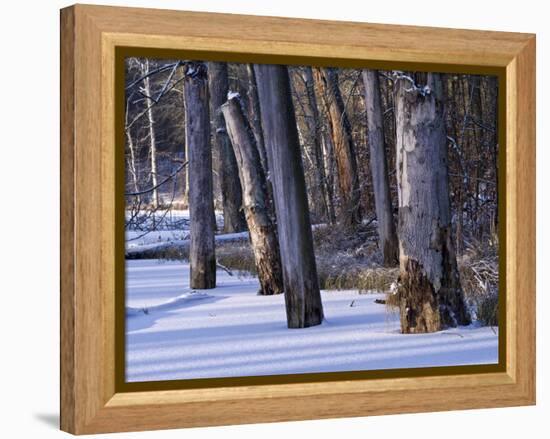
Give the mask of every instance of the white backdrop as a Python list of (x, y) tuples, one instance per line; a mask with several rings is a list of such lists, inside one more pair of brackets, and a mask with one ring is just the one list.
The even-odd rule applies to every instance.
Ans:
[[(1, 429), (3, 437), (57, 437), (62, 434), (57, 429), (58, 408), (59, 326), (58, 286), (59, 282), (59, 200), (59, 112), (59, 64), (58, 9), (70, 3), (59, 1), (17, 1), (4, 1), (1, 12), (0, 121), (0, 189), (0, 373)], [(543, 103), (550, 100), (547, 85), (541, 80), (549, 75), (548, 66), (548, 35), (544, 2), (532, 0), (488, 2), (477, 0), (446, 1), (400, 0), (372, 2), (347, 0), (329, 2), (236, 0), (226, 1), (156, 1), (150, 0), (114, 1), (105, 4), (341, 20), (514, 31), (537, 33), (538, 71), (538, 241), (537, 257), (541, 274), (538, 284), (538, 406), (532, 407), (285, 423), (124, 434), (115, 437), (172, 438), (184, 436), (189, 439), (230, 437), (253, 438), (295, 437), (299, 436), (360, 438), (423, 437), (463, 438), (467, 436), (509, 438), (523, 437), (536, 438), (548, 433), (549, 399), (549, 318), (543, 321), (542, 312), (549, 304), (543, 269), (550, 261), (545, 249), (549, 248), (549, 235), (542, 219), (549, 213), (548, 198), (549, 171), (543, 172), (543, 166), (549, 164), (547, 111)]]

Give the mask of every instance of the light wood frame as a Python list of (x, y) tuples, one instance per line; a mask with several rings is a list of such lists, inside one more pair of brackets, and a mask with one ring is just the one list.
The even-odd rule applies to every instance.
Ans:
[[(526, 34), (383, 25), (81, 5), (61, 10), (61, 429), (77, 434), (261, 422), (535, 404), (535, 36)], [(502, 73), (506, 109), (501, 130), (505, 137), (505, 195), (506, 215), (504, 219), (506, 258), (503, 264), (506, 294), (505, 313), (505, 367), (499, 372), (452, 375), (350, 380), (135, 392), (117, 392), (115, 384), (115, 153), (115, 100), (115, 49), (119, 47), (164, 48), (222, 53), (241, 53), (338, 60), (366, 60), (374, 67), (379, 64), (440, 66), (443, 71), (493, 69)]]

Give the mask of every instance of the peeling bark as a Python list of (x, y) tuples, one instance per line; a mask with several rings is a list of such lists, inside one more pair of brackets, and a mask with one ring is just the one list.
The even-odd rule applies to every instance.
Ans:
[(228, 133), (234, 150), (238, 168), (240, 181), (243, 189), (243, 206), (249, 231), (260, 284), (260, 294), (265, 295), (279, 294), (283, 292), (283, 285), (282, 272), (276, 227), (271, 220), (268, 210), (267, 201), (267, 185), (259, 153), (249, 124), (244, 115), (238, 98), (234, 97), (221, 106)]
[[(396, 79), (396, 102), (397, 150), (396, 163), (399, 205), (398, 235), (399, 239), (400, 273), (398, 281), (398, 293), (400, 301), (401, 329), (403, 333), (433, 332), (451, 326), (471, 323), (461, 288), (451, 233), (451, 225), (445, 124), (441, 82), (439, 74), (413, 74), (414, 85), (408, 80)], [(426, 85), (417, 86), (421, 82)]]

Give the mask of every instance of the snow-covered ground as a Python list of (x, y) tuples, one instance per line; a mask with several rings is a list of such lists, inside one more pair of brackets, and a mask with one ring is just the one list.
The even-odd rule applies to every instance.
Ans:
[[(186, 231), (180, 232), (168, 230), (149, 232), (146, 236), (126, 242), (126, 255), (130, 255), (142, 252), (146, 250), (160, 250), (164, 248), (177, 246), (190, 245), (190, 232)], [(243, 232), (219, 234), (215, 234), (215, 241), (219, 243), (223, 241), (232, 241), (249, 240), (249, 231)], [(126, 232), (127, 237), (132, 233), (137, 233), (135, 232)]]
[[(170, 212), (170, 216), (165, 218), (158, 230), (149, 231), (147, 230), (126, 230), (125, 234), (126, 240), (126, 255), (131, 256), (146, 251), (160, 250), (172, 247), (190, 245), (189, 210), (175, 210)], [(250, 234), (246, 231), (238, 233), (216, 233), (215, 238), (216, 242), (248, 240)], [(216, 219), (218, 231), (223, 228), (223, 212), (216, 212)], [(150, 226), (151, 220), (146, 223)], [(157, 213), (157, 217), (161, 214)]]
[(131, 382), (161, 380), (363, 370), (494, 363), (498, 361), (498, 329), (473, 325), (430, 334), (400, 335), (398, 315), (373, 301), (383, 294), (359, 294), (355, 291), (321, 291), (326, 319), (322, 325), (304, 329), (287, 329), (283, 296), (257, 296), (258, 284), (256, 279), (231, 276), (218, 269), (218, 288), (193, 292), (189, 287), (189, 263), (149, 260), (127, 261), (127, 354), (126, 379)]

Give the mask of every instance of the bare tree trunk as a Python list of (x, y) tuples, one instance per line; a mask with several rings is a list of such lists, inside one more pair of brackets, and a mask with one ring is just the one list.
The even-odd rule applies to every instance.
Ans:
[(310, 130), (314, 133), (313, 149), (315, 161), (315, 183), (318, 189), (322, 202), (323, 210), (323, 214), (330, 223), (329, 204), (327, 199), (326, 180), (323, 158), (322, 138), (323, 134), (319, 114), (316, 96), (315, 97), (314, 81), (311, 67), (304, 67), (303, 71), (303, 75), (307, 96), (307, 104), (312, 117), (309, 121)]
[(395, 265), (398, 261), (398, 248), (390, 195), (388, 171), (386, 156), (382, 110), (378, 72), (374, 70), (363, 70), (362, 75), (365, 88), (365, 102), (367, 118), (368, 140), (370, 151), (370, 167), (372, 175), (374, 197), (379, 239), (379, 248), (383, 252), (384, 265)]
[[(157, 186), (158, 182), (157, 175), (157, 149), (155, 131), (155, 125), (152, 107), (150, 99), (146, 100), (147, 110), (147, 115), (149, 126), (150, 152), (151, 168), (151, 177), (152, 185), (155, 189), (152, 192), (152, 199), (154, 208), (158, 208), (160, 204), (159, 199), (159, 194)], [(151, 97), (150, 79), (147, 75), (144, 80), (144, 92), (146, 96)], [(148, 74), (150, 69), (149, 61), (146, 57), (143, 69), (144, 76)]]
[(268, 167), (267, 156), (262, 128), (261, 125), (261, 114), (256, 79), (252, 64), (247, 64), (248, 84), (248, 88), (247, 92), (250, 124), (261, 161), (262, 166), (267, 173)]
[[(464, 204), (468, 202), (467, 195), (469, 192), (469, 177), (463, 151), (463, 146), (458, 143), (463, 138), (460, 134), (461, 127), (464, 123), (463, 118), (460, 118), (458, 113), (460, 90), (455, 79), (453, 79), (453, 75), (442, 75), (442, 81), (446, 90), (445, 101), (449, 109), (454, 108), (454, 113), (446, 112), (449, 119), (447, 134), (452, 146), (452, 150), (456, 157), (455, 162), (458, 166), (458, 180), (455, 184), (455, 195), (454, 200), (457, 219), (456, 222), (456, 228), (455, 249), (457, 256), (463, 255), (464, 231)], [(452, 185), (452, 179), (449, 184)]]
[[(480, 205), (480, 179), (484, 175), (485, 167), (485, 161), (481, 160), (479, 164), (475, 168), (474, 174), (475, 182), (475, 192), (474, 196), (478, 221), (476, 225), (476, 237), (483, 242), (484, 229), (483, 212), (483, 204)], [(482, 108), (480, 86), (480, 76), (473, 75), (467, 80), (470, 99), (470, 118), (474, 121), (478, 121), (482, 116)], [(477, 123), (473, 123), (470, 129), (472, 137), (474, 149), (474, 153), (476, 157), (483, 157), (482, 129)]]
[(287, 322), (289, 328), (302, 328), (320, 324), (323, 319), (323, 310), (318, 282), (307, 196), (293, 104), (292, 103), (289, 78), (287, 68), (280, 65), (254, 65), (261, 111), (262, 125), (273, 187), (284, 281)]
[(271, 181), (269, 177), (269, 167), (263, 132), (261, 124), (261, 112), (258, 94), (256, 78), (252, 64), (247, 64), (246, 68), (248, 80), (248, 87), (247, 91), (248, 103), (248, 117), (260, 158), (267, 184), (267, 206), (268, 212), (273, 222), (276, 223), (276, 217), (273, 199), (273, 190)]
[(446, 327), (470, 323), (470, 319), (463, 297), (451, 233), (451, 218), (449, 196), (448, 169), (442, 86), (439, 74), (399, 75), (396, 84), (397, 159), (396, 164), (399, 200), (399, 219), (398, 230), (400, 254), (400, 273), (398, 281), (398, 292), (400, 304), (401, 329), (403, 333), (417, 333), (438, 331)]
[(210, 144), (210, 128), (208, 87), (206, 66), (201, 63), (187, 63), (185, 80), (186, 124), (186, 141), (189, 153), (189, 193), (190, 229), (191, 234), (190, 245), (190, 266), (191, 270), (190, 283), (191, 288), (198, 289), (214, 288), (216, 284), (216, 268), (214, 226), (213, 221), (214, 215), (212, 169), (212, 158)]
[(250, 126), (243, 113), (238, 97), (232, 97), (221, 107), (231, 142), (235, 152), (241, 184), (243, 189), (243, 205), (250, 235), (260, 284), (260, 294), (265, 295), (279, 294), (283, 292), (283, 280), (276, 226), (271, 220), (267, 205), (267, 188), (265, 176), (261, 161)]
[(335, 186), (334, 177), (334, 157), (332, 139), (328, 133), (324, 132), (322, 134), (323, 158), (323, 162), (326, 185), (328, 218), (330, 224), (335, 224), (336, 220), (336, 217), (334, 201), (334, 190)]
[(224, 233), (240, 232), (246, 229), (245, 218), (241, 210), (242, 200), (242, 191), (237, 169), (237, 163), (230, 142), (220, 108), (227, 98), (228, 90), (228, 78), (227, 63), (211, 62), (208, 65), (208, 79), (210, 99), (210, 114), (212, 119), (214, 131), (214, 144), (219, 156), (217, 171), (219, 179), (222, 198), (224, 222)]
[[(187, 209), (189, 206), (189, 165), (184, 170), (184, 180), (183, 203)], [(189, 151), (187, 139), (187, 130), (186, 123), (183, 124), (184, 130), (184, 156), (185, 154), (184, 160), (189, 160)], [(183, 96), (182, 100), (183, 104), (183, 112), (186, 121), (187, 118), (187, 104), (185, 100), (185, 90), (184, 85), (182, 86)]]
[(484, 94), (482, 113), (482, 118), (485, 123), (489, 123), (489, 134), (488, 142), (492, 152), (491, 156), (495, 182), (495, 194), (494, 196), (497, 201), (497, 208), (493, 220), (492, 228), (495, 234), (498, 229), (498, 206), (502, 197), (498, 189), (499, 183), (498, 160), (498, 80), (496, 76), (488, 76), (482, 78)]
[[(132, 181), (133, 187), (134, 192), (139, 192), (138, 175), (136, 165), (136, 154), (135, 147), (131, 133), (129, 128), (125, 128), (125, 132), (127, 141), (127, 145), (130, 153), (130, 159), (128, 165), (129, 170), (132, 177)], [(127, 101), (125, 112), (125, 126), (128, 122), (128, 111), (129, 105)], [(138, 196), (138, 203), (141, 198), (142, 197)]]
[(130, 153), (129, 168), (132, 179), (133, 189), (135, 193), (139, 192), (136, 164), (135, 155), (135, 148), (131, 134), (128, 129), (126, 132), (127, 142)]
[(341, 203), (339, 215), (341, 223), (351, 225), (361, 223), (360, 192), (356, 160), (350, 125), (345, 111), (343, 102), (338, 85), (338, 76), (334, 69), (317, 67), (313, 69), (313, 74), (323, 99), (328, 119), (334, 147), (334, 153), (336, 160)]

